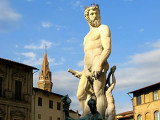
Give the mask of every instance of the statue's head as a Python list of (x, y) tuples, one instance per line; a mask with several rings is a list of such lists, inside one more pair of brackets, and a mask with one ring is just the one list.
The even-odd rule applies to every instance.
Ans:
[(98, 6), (96, 3), (96, 6), (93, 2), (93, 4), (90, 5), (92, 6), (86, 7), (85, 8), (84, 15), (88, 23), (93, 27), (99, 27), (101, 23), (100, 14), (99, 4)]

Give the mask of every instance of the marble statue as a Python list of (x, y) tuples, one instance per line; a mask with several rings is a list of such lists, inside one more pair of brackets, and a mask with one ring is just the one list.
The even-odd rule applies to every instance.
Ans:
[[(84, 47), (84, 54), (85, 52), (84, 61), (84, 68), (82, 72), (74, 70), (69, 69), (68, 71), (70, 72), (76, 77), (80, 78), (77, 94), (77, 97), (80, 103), (81, 109), (82, 107), (83, 112), (82, 117), (91, 112), (90, 111), (88, 104), (87, 106), (88, 100), (93, 96), (97, 97), (96, 98), (97, 105), (97, 110), (105, 119), (105, 115), (106, 113), (108, 117), (109, 112), (106, 112), (106, 107), (107, 109), (108, 104), (107, 100), (111, 100), (105, 97), (111, 96), (107, 92), (107, 95), (105, 90), (106, 80), (106, 75), (109, 68), (109, 64), (108, 64), (107, 60), (110, 55), (111, 51), (111, 33), (109, 27), (106, 25), (101, 24), (100, 11), (99, 6), (94, 4), (89, 7), (85, 7), (84, 15), (89, 25), (90, 29), (88, 33), (84, 38), (84, 43), (83, 41)], [(114, 75), (114, 73), (112, 73), (112, 78)], [(111, 93), (112, 89), (109, 93)]]

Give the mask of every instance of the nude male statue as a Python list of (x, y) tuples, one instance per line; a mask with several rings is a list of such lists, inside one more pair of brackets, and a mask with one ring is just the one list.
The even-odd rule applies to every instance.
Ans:
[[(99, 6), (94, 4), (89, 7), (86, 7), (85, 10), (84, 14), (90, 28), (90, 30), (84, 39), (84, 54), (85, 52), (84, 61), (84, 70), (81, 72), (77, 71), (67, 70), (77, 77), (81, 79), (80, 80), (77, 93), (77, 97), (80, 103), (80, 105), (83, 111), (83, 115), (86, 115), (89, 111), (89, 107), (88, 109), (87, 103), (90, 98), (91, 94), (94, 92), (97, 102), (97, 111), (104, 117), (105, 112), (107, 103), (106, 104), (107, 101), (104, 93), (104, 89), (106, 80), (106, 74), (109, 67), (107, 60), (111, 52), (111, 33), (109, 27), (106, 25), (101, 24), (100, 11)], [(93, 85), (92, 91), (91, 88), (91, 82)]]

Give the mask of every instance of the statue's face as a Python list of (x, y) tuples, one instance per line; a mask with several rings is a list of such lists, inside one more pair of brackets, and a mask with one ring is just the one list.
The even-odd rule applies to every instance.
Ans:
[(100, 25), (100, 14), (98, 10), (96, 9), (91, 9), (89, 12), (89, 21), (88, 21), (91, 26), (94, 27), (99, 27)]

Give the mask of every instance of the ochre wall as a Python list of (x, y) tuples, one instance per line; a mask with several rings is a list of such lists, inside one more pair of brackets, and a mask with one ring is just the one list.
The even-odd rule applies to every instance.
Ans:
[(154, 101), (153, 96), (153, 90), (151, 91), (147, 91), (149, 92), (143, 93), (141, 95), (141, 104), (139, 105), (137, 105), (137, 98), (138, 97), (134, 96), (133, 101), (133, 107), (134, 115), (134, 119), (137, 120), (137, 117), (140, 113), (142, 116), (142, 120), (146, 120), (148, 117), (149, 119), (148, 115), (149, 117), (150, 115), (150, 120), (154, 120), (154, 113), (157, 109), (160, 113), (160, 90), (158, 90), (158, 95), (159, 99)]
[[(60, 99), (61, 97), (54, 95), (48, 94), (48, 95), (40, 91), (37, 92), (33, 91), (34, 95), (33, 96), (33, 104), (32, 108), (33, 112), (32, 111), (33, 115), (33, 119), (31, 120), (39, 120), (38, 118), (38, 114), (41, 114), (41, 120), (49, 120), (50, 115), (52, 118), (52, 120), (57, 120), (57, 118), (60, 118), (60, 120), (64, 120), (64, 115), (62, 105), (62, 103)], [(42, 99), (42, 106), (38, 106), (38, 97), (41, 97)], [(53, 109), (49, 108), (49, 100), (52, 100), (53, 102)], [(61, 104), (61, 110), (57, 110), (57, 102), (60, 102)], [(34, 106), (35, 108), (35, 114), (34, 111)], [(35, 95), (35, 99), (34, 101), (34, 97)]]

